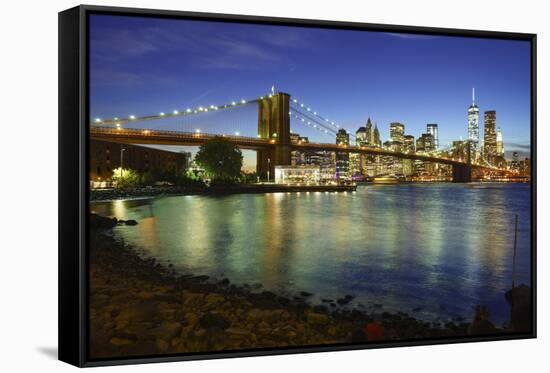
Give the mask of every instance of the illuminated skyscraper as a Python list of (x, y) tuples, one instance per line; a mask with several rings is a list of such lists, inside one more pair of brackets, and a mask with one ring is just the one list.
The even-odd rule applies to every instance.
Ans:
[(429, 124), (427, 124), (427, 133), (431, 134), (433, 138), (433, 144), (434, 150), (438, 150), (439, 148), (438, 126), (438, 124), (432, 123), (431, 123)]
[(474, 155), (479, 149), (479, 109), (475, 102), (475, 87), (472, 90), (472, 103), (468, 110), (468, 139), (471, 143), (471, 151)]
[[(349, 152), (336, 152), (336, 168), (337, 178), (342, 179), (348, 179), (349, 175)], [(343, 146), (349, 146), (349, 135), (345, 129), (339, 129), (336, 135), (336, 144)]]
[(415, 137), (412, 135), (405, 135), (404, 138), (404, 143), (403, 150), (406, 152), (415, 152)]
[(366, 124), (366, 138), (368, 145), (373, 146), (375, 146), (374, 141), (374, 131), (370, 117), (369, 117)]
[(356, 137), (356, 145), (359, 146), (364, 146), (368, 145), (368, 141), (367, 139), (368, 135), (367, 130), (365, 127), (359, 127), (359, 128), (356, 132), (355, 139)]
[(499, 129), (497, 130), (496, 141), (496, 150), (497, 156), (503, 157), (504, 155), (504, 148), (502, 131)]
[(373, 131), (372, 144), (373, 146), (377, 147), (381, 147), (380, 134), (376, 124), (375, 123), (375, 127)]
[(490, 162), (492, 162), (497, 154), (497, 142), (496, 119), (496, 111), (486, 111), (484, 114), (484, 150), (483, 152), (486, 159)]
[(404, 124), (397, 122), (392, 122), (394, 123), (390, 123), (390, 135), (391, 141), (398, 142), (402, 144), (403, 144), (405, 128)]

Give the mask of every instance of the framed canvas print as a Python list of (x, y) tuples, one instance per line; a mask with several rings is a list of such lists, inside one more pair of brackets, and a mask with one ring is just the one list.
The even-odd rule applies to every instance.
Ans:
[(78, 366), (88, 366), (529, 338), (536, 337), (535, 209), (536, 205), (536, 35), (526, 34), (88, 6), (81, 6), (59, 13), (59, 359)]

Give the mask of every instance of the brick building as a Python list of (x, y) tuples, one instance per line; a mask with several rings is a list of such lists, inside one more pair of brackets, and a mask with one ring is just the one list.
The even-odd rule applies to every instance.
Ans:
[(90, 140), (90, 181), (99, 181), (110, 180), (114, 170), (121, 166), (121, 153), (122, 155), (122, 166), (126, 169), (131, 169), (141, 174), (148, 174), (157, 181), (168, 181), (176, 176), (181, 174), (186, 171), (191, 160), (191, 154), (186, 152), (174, 152), (161, 150), (142, 146), (116, 143), (104, 141)]

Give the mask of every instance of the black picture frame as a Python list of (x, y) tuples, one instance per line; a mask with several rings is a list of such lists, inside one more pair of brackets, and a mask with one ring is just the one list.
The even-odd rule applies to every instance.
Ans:
[[(59, 360), (81, 367), (223, 358), (379, 348), (536, 338), (537, 281), (536, 232), (536, 203), (537, 199), (536, 174), (537, 161), (536, 126), (537, 114), (536, 63), (536, 34), (438, 28), (282, 18), (145, 9), (110, 7), (82, 5), (59, 13), (59, 165), (59, 243), (58, 250), (59, 272), (59, 334)], [(533, 330), (529, 333), (470, 337), (429, 339), (391, 342), (364, 343), (344, 345), (330, 345), (253, 350), (245, 350), (115, 359), (101, 360), (88, 359), (87, 346), (88, 328), (87, 302), (88, 246), (88, 198), (89, 194), (88, 171), (88, 137), (89, 121), (88, 90), (89, 86), (88, 51), (88, 17), (92, 14), (127, 15), (175, 19), (210, 20), (230, 22), (354, 30), (380, 31), (419, 34), (426, 34), (529, 41), (531, 46), (531, 207), (531, 285)]]

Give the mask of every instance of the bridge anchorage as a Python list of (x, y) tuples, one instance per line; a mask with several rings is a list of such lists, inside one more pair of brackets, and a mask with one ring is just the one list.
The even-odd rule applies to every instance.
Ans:
[[(257, 172), (262, 175), (274, 175), (274, 167), (291, 165), (292, 151), (305, 152), (327, 151), (337, 153), (353, 153), (365, 155), (384, 156), (444, 164), (452, 167), (452, 182), (472, 182), (472, 169), (486, 169), (498, 171), (502, 170), (477, 163), (473, 164), (468, 156), (466, 161), (454, 159), (444, 155), (435, 155), (413, 152), (399, 152), (378, 147), (368, 147), (336, 144), (332, 143), (296, 142), (291, 141), (290, 119), (292, 115), (299, 117), (299, 122), (328, 134), (334, 135), (342, 128), (337, 124), (328, 120), (295, 99), (291, 101), (291, 95), (283, 92), (273, 92), (268, 95), (251, 100), (243, 100), (225, 105), (205, 107), (183, 110), (175, 110), (171, 113), (140, 117), (116, 118), (104, 120), (96, 119), (90, 129), (91, 139), (121, 143), (167, 145), (186, 145), (197, 146), (216, 136), (223, 136), (242, 148), (257, 151)], [(160, 119), (200, 115), (204, 113), (228, 110), (249, 105), (257, 105), (257, 136), (251, 137), (242, 136), (237, 133), (230, 135), (215, 133), (208, 133), (196, 130), (192, 132), (129, 128), (125, 126), (137, 122), (154, 121)], [(470, 154), (469, 150), (465, 153)]]

